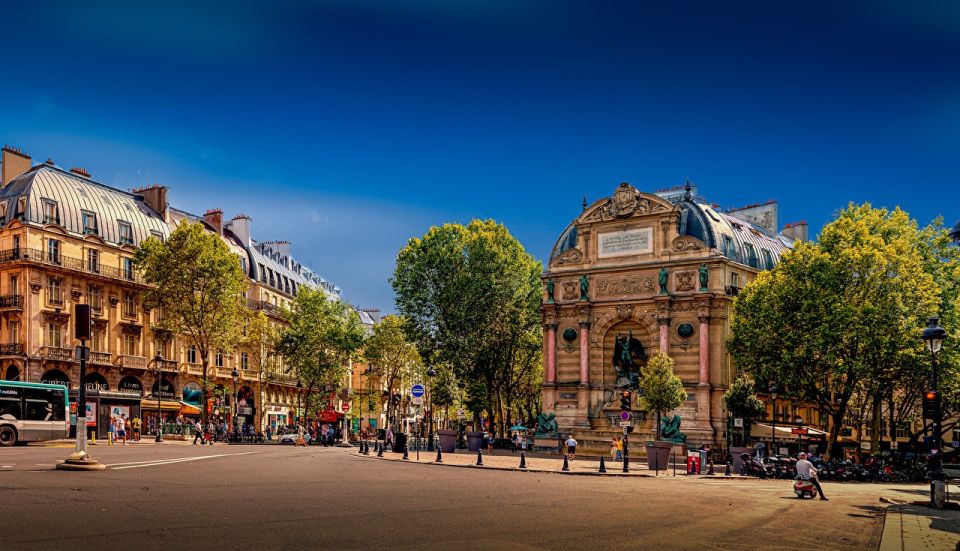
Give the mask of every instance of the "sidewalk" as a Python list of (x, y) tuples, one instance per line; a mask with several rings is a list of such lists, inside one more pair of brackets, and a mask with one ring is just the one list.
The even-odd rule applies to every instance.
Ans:
[(913, 504), (893, 504), (888, 506), (879, 551), (912, 551), (916, 550), (949, 551), (960, 549), (960, 510), (954, 509), (937, 510), (926, 506)]

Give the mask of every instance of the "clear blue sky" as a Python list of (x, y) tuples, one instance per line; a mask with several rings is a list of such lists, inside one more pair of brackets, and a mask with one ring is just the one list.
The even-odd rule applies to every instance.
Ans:
[(157, 182), (171, 187), (174, 205), (197, 213), (216, 207), (253, 216), (255, 238), (292, 240), (294, 254), (340, 286), (351, 303), (393, 310), (388, 280), (396, 253), (409, 238), (438, 223), (488, 216), (504, 222), (534, 255), (544, 260), (558, 234), (579, 211), (584, 192), (592, 200), (608, 194), (623, 180), (649, 191), (693, 180), (707, 198), (727, 207), (771, 199), (780, 201), (782, 222), (806, 219), (816, 230), (850, 200), (903, 207), (924, 223), (942, 213), (952, 225), (960, 216), (960, 2), (601, 2), (458, 0), (275, 2), (17, 2), (3, 5), (4, 78), (0, 96), (0, 141), (20, 146), (41, 162), (49, 156), (62, 167), (83, 166), (101, 181), (124, 188)]

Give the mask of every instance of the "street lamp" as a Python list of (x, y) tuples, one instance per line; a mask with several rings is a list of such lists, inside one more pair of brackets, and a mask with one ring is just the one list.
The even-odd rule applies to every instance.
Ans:
[(429, 367), (426, 373), (428, 380), (428, 407), (429, 415), (428, 444), (427, 451), (434, 451), (433, 437), (434, 427), (432, 404), (432, 380), (436, 373), (432, 367)]
[[(457, 386), (459, 390), (460, 398), (459, 397), (460, 405), (460, 409), (463, 409), (464, 402), (463, 401), (464, 390), (466, 385), (463, 381), (458, 381)], [(463, 430), (463, 416), (458, 412), (458, 441)]]
[(236, 388), (239, 377), (239, 373), (235, 366), (232, 370), (233, 392), (232, 403), (233, 401), (233, 416), (232, 425), (235, 431), (236, 427), (236, 423), (238, 416), (237, 390)]
[[(775, 456), (777, 451), (776, 444), (776, 403), (778, 388), (776, 384), (771, 381), (768, 388), (769, 393), (772, 403), (772, 452), (771, 459)], [(778, 469), (779, 462), (776, 462), (775, 465)]]
[(300, 418), (302, 414), (301, 412), (302, 408), (301, 402), (302, 390), (303, 386), (301, 380), (297, 379), (297, 385), (296, 385), (298, 396), (298, 409), (296, 419), (296, 424), (299, 425), (300, 423)]
[(153, 369), (157, 386), (157, 390), (156, 394), (157, 400), (157, 433), (155, 439), (156, 443), (163, 443), (162, 431), (163, 429), (162, 425), (161, 400), (161, 389), (162, 385), (161, 370), (161, 362), (163, 358), (159, 350), (152, 361), (154, 369)]
[(931, 390), (924, 393), (924, 409), (925, 417), (929, 414), (933, 421), (928, 468), (931, 481), (931, 506), (938, 509), (943, 509), (945, 497), (945, 489), (944, 474), (942, 470), (940, 453), (942, 413), (938, 388), (938, 374), (937, 355), (941, 349), (946, 332), (938, 323), (939, 317), (930, 317), (927, 326), (922, 333), (922, 337), (931, 356), (932, 367), (931, 372)]

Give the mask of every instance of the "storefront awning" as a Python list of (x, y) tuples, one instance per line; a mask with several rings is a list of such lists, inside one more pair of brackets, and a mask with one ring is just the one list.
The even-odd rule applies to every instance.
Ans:
[[(179, 412), (183, 405), (180, 401), (163, 400), (159, 400), (159, 409), (162, 411), (174, 411)], [(158, 408), (158, 401), (155, 399), (144, 399), (140, 401), (142, 410), (151, 410), (156, 411)]]
[(198, 416), (201, 414), (201, 410), (199, 406), (194, 405), (181, 402), (180, 414), (187, 415)]
[[(821, 438), (828, 433), (812, 427), (781, 426), (777, 424), (776, 428), (776, 438), (786, 440), (790, 439), (813, 438)], [(774, 427), (768, 424), (760, 423), (754, 423), (751, 428), (750, 436), (754, 438), (767, 439), (772, 439), (774, 433), (773, 431)], [(793, 429), (802, 429), (806, 431), (806, 434), (795, 434)]]

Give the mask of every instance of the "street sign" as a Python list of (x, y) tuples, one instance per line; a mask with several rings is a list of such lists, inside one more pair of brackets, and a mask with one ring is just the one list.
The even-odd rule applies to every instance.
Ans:
[(798, 428), (794, 427), (796, 428), (791, 428), (791, 433), (797, 435), (808, 435), (810, 431), (806, 428)]
[(743, 428), (743, 419), (741, 418), (734, 418), (733, 422), (733, 426), (737, 428)]
[(349, 403), (344, 402), (341, 407), (341, 408), (343, 412), (347, 412), (350, 410), (351, 406)]
[(425, 394), (425, 387), (421, 384), (414, 384), (411, 388), (411, 393), (412, 397), (417, 398), (422, 398)]
[(621, 411), (620, 416), (621, 421), (626, 422), (630, 421), (632, 417), (631, 412), (629, 411)]
[(953, 448), (960, 448), (960, 441), (953, 441), (951, 444)]
[(632, 422), (628, 420), (624, 420), (620, 422), (620, 427), (622, 427), (624, 428), (632, 426)]
[(413, 396), (412, 399), (412, 404), (415, 405), (422, 406), (424, 402), (424, 400), (423, 396)]

